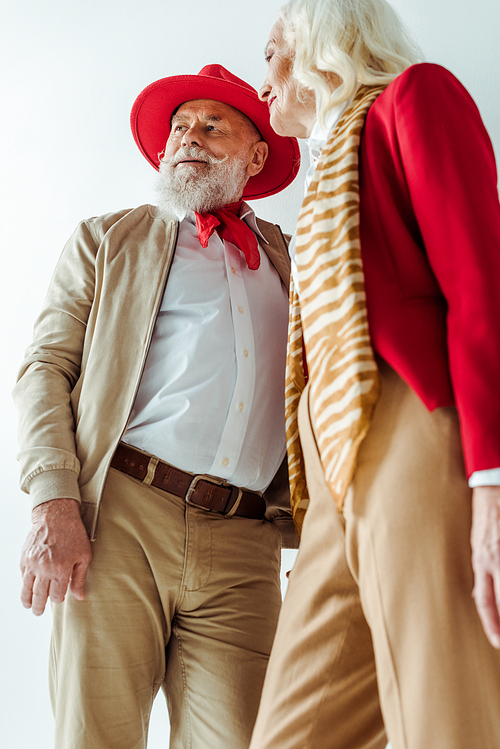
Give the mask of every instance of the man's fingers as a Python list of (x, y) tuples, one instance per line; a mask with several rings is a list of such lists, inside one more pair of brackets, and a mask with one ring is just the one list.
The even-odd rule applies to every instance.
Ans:
[[(500, 621), (499, 614), (496, 603), (495, 584), (491, 575), (487, 573), (476, 573), (475, 584), (473, 594), (478, 612), (486, 635), (490, 643), (496, 648), (500, 648)], [(496, 592), (500, 595), (500, 590)]]
[(63, 602), (67, 592), (68, 588), (68, 577), (61, 579), (53, 579), (50, 581), (49, 592), (49, 596), (52, 603), (58, 604)]
[(74, 568), (70, 583), (70, 590), (73, 596), (78, 600), (84, 600), (85, 597), (84, 588), (89, 562), (78, 562)]
[(85, 581), (88, 564), (74, 566), (77, 574), (72, 577), (70, 584), (69, 575), (59, 579), (49, 579), (41, 577), (35, 577), (33, 574), (26, 571), (23, 577), (23, 582), (21, 592), (21, 602), (25, 608), (32, 608), (33, 614), (40, 616), (44, 611), (49, 598), (54, 603), (58, 604), (64, 601), (69, 585), (71, 586), (71, 591), (77, 600), (84, 600), (83, 586)]
[(32, 604), (33, 586), (35, 578), (33, 574), (23, 571), (23, 579), (21, 591), (21, 599), (22, 605), (26, 608), (31, 608)]
[(34, 581), (33, 589), (32, 604), (31, 608), (34, 615), (39, 616), (43, 614), (48, 599), (49, 593), (50, 580), (38, 577)]

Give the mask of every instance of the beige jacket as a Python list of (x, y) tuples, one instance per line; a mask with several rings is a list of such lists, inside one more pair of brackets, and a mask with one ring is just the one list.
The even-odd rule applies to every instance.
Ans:
[[(20, 440), (21, 488), (32, 496), (33, 506), (55, 498), (69, 497), (80, 500), (82, 517), (91, 539), (95, 539), (100, 502), (111, 459), (126, 426), (138, 388), (155, 322), (174, 254), (177, 235), (177, 221), (159, 218), (153, 206), (144, 206), (83, 221), (66, 244), (52, 279), (42, 312), (35, 325), (34, 341), (27, 351), (14, 392), (14, 399), (20, 413)], [(279, 524), (284, 546), (296, 547), (297, 540), (291, 519), (286, 469), (284, 464), (265, 494), (268, 507), (267, 518)], [(278, 226), (258, 220), (259, 229), (269, 242), (264, 248), (284, 284), (288, 287), (289, 263), (286, 243)]]

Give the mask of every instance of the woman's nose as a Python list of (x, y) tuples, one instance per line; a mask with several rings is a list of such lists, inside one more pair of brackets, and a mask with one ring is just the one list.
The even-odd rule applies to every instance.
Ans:
[(259, 91), (258, 94), (260, 100), (266, 102), (268, 98), (271, 91), (271, 87), (268, 83), (266, 77), (266, 79)]

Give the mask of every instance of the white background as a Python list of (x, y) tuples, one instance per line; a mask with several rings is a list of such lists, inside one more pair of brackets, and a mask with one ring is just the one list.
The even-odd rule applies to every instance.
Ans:
[[(9, 393), (57, 258), (67, 237), (81, 218), (153, 201), (152, 185), (155, 173), (135, 147), (128, 125), (129, 112), (136, 95), (152, 81), (165, 76), (198, 72), (205, 64), (218, 62), (258, 88), (266, 76), (263, 49), (280, 2), (273, 0), (212, 0), (85, 0), (4, 0), (0, 20), (0, 76), (1, 259), (0, 292), (2, 337), (0, 367), (1, 418), (0, 447), (2, 487), (0, 566), (2, 599), (0, 606), (0, 744), (11, 749), (52, 749), (53, 731), (46, 676), (51, 613), (37, 619), (19, 605), (18, 557), (29, 523), (29, 500), (17, 489), (16, 420)], [(496, 0), (393, 0), (396, 7), (422, 47), (428, 60), (448, 66), (473, 94), (499, 155), (500, 151), (500, 56), (498, 52), (500, 5)], [(259, 214), (292, 232), (301, 199), (301, 186), (298, 181), (285, 193), (253, 204)], [(162, 697), (155, 704), (149, 743), (150, 749), (166, 748), (168, 728)], [(288, 554), (284, 566), (288, 569), (294, 554)]]

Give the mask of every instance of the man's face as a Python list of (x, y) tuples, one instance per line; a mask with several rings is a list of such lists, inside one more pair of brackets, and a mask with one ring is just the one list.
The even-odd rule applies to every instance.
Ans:
[(172, 118), (171, 129), (164, 155), (160, 161), (157, 189), (159, 196), (159, 208), (181, 215), (189, 210), (205, 213), (240, 199), (247, 181), (250, 177), (260, 172), (264, 165), (268, 150), (267, 144), (259, 139), (259, 134), (250, 121), (240, 112), (225, 104), (211, 100), (194, 100), (182, 104)]
[[(241, 113), (226, 104), (212, 100), (199, 99), (187, 102), (180, 106), (172, 119), (170, 134), (166, 145), (165, 154), (166, 158), (172, 157), (183, 147), (197, 146), (218, 159), (226, 157), (230, 159), (240, 153), (249, 140), (249, 130), (248, 125)], [(179, 162), (177, 166), (180, 170), (191, 169), (193, 174), (206, 170), (207, 164), (203, 159), (188, 159)]]

